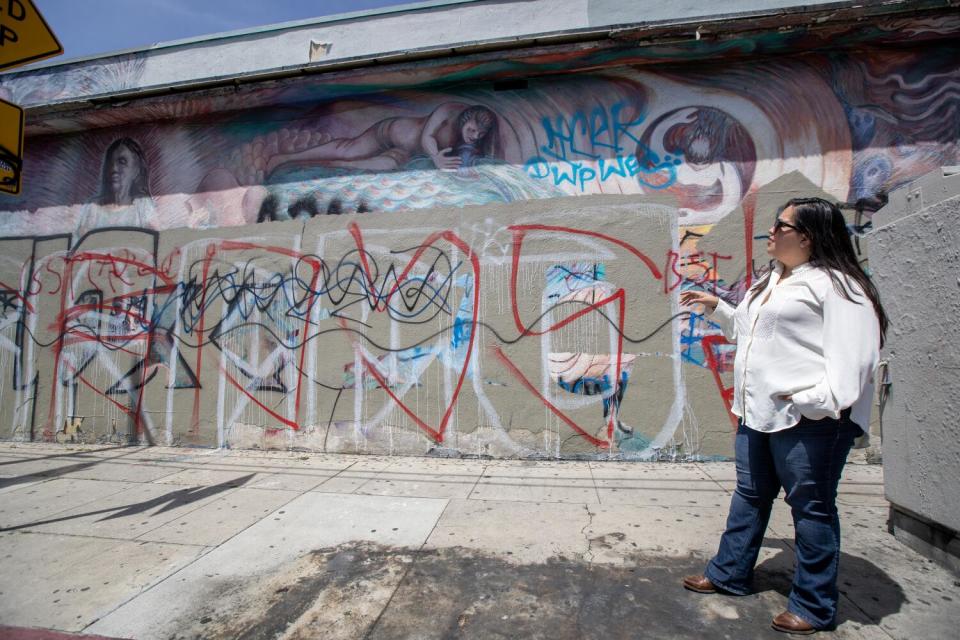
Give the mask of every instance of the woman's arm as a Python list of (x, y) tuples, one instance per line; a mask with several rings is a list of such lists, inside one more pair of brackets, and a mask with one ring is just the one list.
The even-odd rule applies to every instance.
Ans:
[(701, 291), (687, 290), (680, 293), (680, 303), (685, 306), (689, 306), (693, 304), (703, 304), (705, 314), (709, 314), (711, 319), (720, 325), (726, 339), (730, 342), (736, 342), (737, 335), (735, 319), (735, 308), (716, 296)]
[(718, 303), (716, 308), (710, 318), (710, 319), (716, 322), (720, 325), (725, 337), (730, 343), (737, 343), (737, 334), (735, 318), (735, 314), (736, 308), (719, 298)]
[(848, 284), (855, 302), (848, 300), (836, 292), (831, 282), (823, 302), (823, 355), (825, 362), (824, 376), (816, 385), (793, 394), (792, 400), (802, 414), (812, 419), (819, 419), (827, 417), (839, 418), (840, 411), (850, 407), (858, 400), (864, 388), (871, 380), (879, 358), (879, 323), (873, 306), (868, 298), (852, 283)]
[(461, 111), (455, 109), (456, 105), (447, 103), (439, 106), (431, 113), (423, 127), (420, 140), (421, 146), (425, 152), (429, 155), (438, 169), (457, 169), (461, 164), (461, 158), (445, 155), (453, 150), (449, 148), (441, 149), (435, 135), (447, 123), (449, 119), (454, 117)]

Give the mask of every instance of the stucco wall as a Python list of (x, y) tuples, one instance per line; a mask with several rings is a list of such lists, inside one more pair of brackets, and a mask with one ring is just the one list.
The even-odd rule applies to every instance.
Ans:
[(955, 319), (960, 312), (960, 235), (956, 224), (960, 211), (960, 173), (944, 178), (940, 170), (898, 191), (875, 218), (876, 230), (871, 236), (871, 262), (876, 282), (891, 320), (891, 331), (885, 353), (890, 362), (891, 393), (883, 419), (885, 488), (889, 501), (954, 531), (960, 531), (960, 477), (955, 471), (960, 465), (957, 419), (960, 408), (956, 395), (960, 385), (960, 349), (957, 345)]
[[(587, 73), (535, 78), (502, 92), (480, 82), (376, 91), (318, 79), (258, 89), (272, 107), (208, 113), (203, 95), (139, 107), (141, 123), (28, 138), (24, 194), (0, 203), (3, 299), (2, 354), (4, 438), (55, 437), (67, 418), (81, 416), (92, 437), (253, 446), (304, 446), (342, 450), (422, 452), (432, 447), (489, 455), (730, 455), (732, 351), (709, 320), (673, 302), (681, 288), (704, 288), (737, 302), (766, 265), (763, 238), (777, 206), (794, 195), (823, 195), (843, 202), (869, 198), (945, 164), (957, 164), (957, 45), (858, 50), (703, 64), (623, 64)], [(542, 336), (527, 334), (557, 302), (585, 305), (585, 315)], [(598, 356), (573, 381), (561, 376), (556, 353)], [(396, 292), (390, 284), (431, 234), (444, 233), (415, 261)], [(850, 216), (863, 260), (870, 218)], [(562, 227), (529, 235), (520, 248), (512, 225)], [(535, 263), (520, 261), (514, 286), (512, 257), (527, 251), (535, 243)], [(350, 272), (344, 292), (328, 279), (342, 263)], [(559, 293), (554, 280), (567, 271), (578, 289)], [(430, 278), (445, 282), (444, 294), (422, 292)], [(542, 65), (568, 64), (575, 53), (541, 61)], [(617, 194), (631, 204), (594, 201)], [(466, 255), (479, 259), (479, 280)], [(483, 337), (468, 349), (463, 335)], [(400, 306), (391, 320), (386, 298)], [(446, 68), (447, 81), (466, 70)], [(437, 66), (423, 74), (437, 80)]]
[(90, 438), (248, 447), (301, 447), (333, 451), (424, 453), (438, 446), (468, 454), (507, 456), (596, 454), (612, 450), (646, 456), (676, 440), (700, 451), (700, 435), (685, 428), (686, 392), (678, 334), (676, 290), (666, 292), (664, 267), (679, 239), (674, 208), (615, 197), (585, 202), (567, 200), (412, 213), (399, 217), (333, 217), (206, 232), (97, 230), (68, 251), (64, 239), (3, 241), (3, 280), (24, 277), (31, 285), (7, 307), (19, 307), (27, 349), (6, 355), (4, 375), (20, 381), (0, 406), (6, 437), (51, 437), (64, 421), (83, 416), (81, 430)]

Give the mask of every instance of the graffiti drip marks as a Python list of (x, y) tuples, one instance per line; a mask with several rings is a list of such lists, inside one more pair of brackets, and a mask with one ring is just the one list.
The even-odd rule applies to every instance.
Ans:
[[(83, 438), (165, 443), (190, 442), (232, 446), (307, 446), (337, 450), (423, 451), (436, 445), (506, 455), (610, 454), (627, 435), (672, 442), (681, 414), (673, 409), (648, 411), (650, 420), (633, 415), (653, 395), (683, 397), (683, 388), (649, 382), (655, 370), (678, 367), (681, 360), (669, 328), (680, 320), (652, 253), (674, 253), (669, 208), (645, 204), (618, 239), (590, 229), (544, 224), (490, 225), (481, 211), (449, 228), (435, 228), (433, 216), (410, 218), (412, 224), (383, 230), (355, 217), (344, 230), (329, 219), (314, 219), (305, 226), (275, 225), (259, 238), (200, 238), (125, 229), (90, 232), (78, 246), (41, 239), (4, 240), (5, 255), (25, 258), (4, 261), (3, 281), (23, 284), (3, 289), (3, 392), (17, 396), (0, 410), (6, 436), (47, 440), (69, 425), (82, 424)], [(600, 228), (623, 215), (623, 207), (596, 208), (591, 217)]]

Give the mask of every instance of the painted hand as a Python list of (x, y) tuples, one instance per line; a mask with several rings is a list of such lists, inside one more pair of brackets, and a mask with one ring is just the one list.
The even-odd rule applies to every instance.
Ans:
[(452, 152), (452, 148), (448, 147), (433, 155), (431, 157), (436, 167), (443, 170), (456, 169), (460, 167), (462, 163), (461, 157), (456, 156), (447, 155)]

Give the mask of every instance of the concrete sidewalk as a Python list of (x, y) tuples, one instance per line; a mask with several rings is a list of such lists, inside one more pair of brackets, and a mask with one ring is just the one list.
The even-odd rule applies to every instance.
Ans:
[[(501, 461), (330, 455), (307, 453), (0, 443), (0, 626), (0, 635), (17, 636), (9, 627), (32, 627), (120, 638), (607, 638), (783, 638), (769, 627), (770, 618), (784, 608), (792, 573), (792, 527), (787, 505), (777, 502), (757, 571), (755, 596), (694, 595), (680, 587), (681, 576), (700, 571), (714, 550), (724, 523), (735, 471), (731, 463), (674, 464)], [(839, 496), (844, 539), (839, 629), (824, 638), (954, 638), (960, 618), (956, 577), (904, 547), (887, 533), (881, 467), (850, 463)]]

